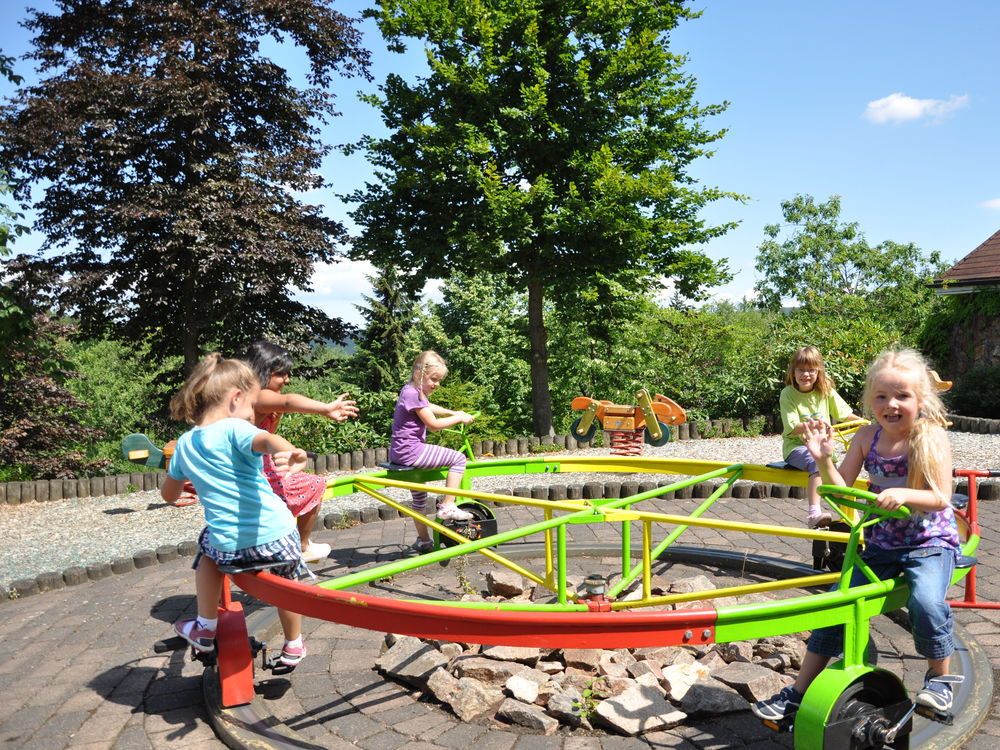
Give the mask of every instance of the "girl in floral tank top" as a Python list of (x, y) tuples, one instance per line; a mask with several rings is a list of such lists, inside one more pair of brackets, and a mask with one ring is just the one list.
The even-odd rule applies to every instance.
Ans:
[[(876, 423), (859, 429), (838, 469), (834, 462), (834, 436), (830, 424), (817, 420), (806, 421), (802, 440), (816, 461), (825, 484), (851, 487), (863, 468), (870, 474), (869, 490), (876, 495), (873, 505), (890, 512), (905, 507), (910, 513), (904, 518), (884, 518), (866, 530), (867, 542), (861, 558), (880, 580), (903, 576), (909, 591), (907, 604), (916, 651), (929, 662), (924, 684), (914, 700), (942, 714), (949, 712), (953, 703), (953, 686), (963, 680), (961, 676), (949, 674), (951, 655), (954, 651), (952, 613), (945, 597), (953, 575), (959, 540), (954, 514), (950, 504), (952, 467), (943, 407), (923, 357), (913, 350), (885, 351), (869, 368), (863, 399), (865, 409)], [(815, 629), (808, 642), (807, 651), (795, 683), (770, 698), (754, 704), (750, 709), (763, 720), (780, 721), (796, 712), (809, 685), (843, 649), (843, 625)], [(869, 582), (862, 571), (855, 568), (852, 587)]]
[[(888, 549), (910, 549), (922, 546), (939, 546), (957, 550), (960, 543), (953, 509), (950, 503), (945, 509), (929, 512), (918, 512), (905, 519), (887, 518), (869, 529), (867, 542)], [(876, 448), (882, 429), (880, 425), (876, 430), (870, 448), (865, 456), (864, 467), (869, 476), (869, 491), (877, 495), (890, 488), (906, 487), (908, 471), (908, 456), (881, 457)]]

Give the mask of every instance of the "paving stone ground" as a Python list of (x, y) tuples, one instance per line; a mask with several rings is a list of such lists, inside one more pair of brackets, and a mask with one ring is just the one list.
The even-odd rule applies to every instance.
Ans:
[[(0, 661), (0, 741), (5, 747), (99, 749), (223, 748), (207, 721), (200, 688), (201, 665), (191, 662), (185, 652), (154, 654), (153, 642), (171, 635), (171, 622), (194, 611), (194, 583), (190, 557), (130, 573), (0, 604), (0, 636), (4, 657)], [(316, 620), (306, 620), (309, 656), (291, 675), (277, 676), (258, 671), (258, 693), (273, 715), (316, 744), (330, 748), (357, 747), (369, 750), (468, 748), (479, 750), (627, 750), (653, 747), (689, 750), (737, 747), (758, 749), (791, 747), (791, 736), (772, 734), (747, 712), (713, 719), (682, 729), (635, 738), (579, 734), (542, 737), (495, 724), (464, 723), (432, 703), (417, 701), (402, 687), (385, 681), (371, 669), (382, 635)], [(326, 575), (401, 557), (413, 534), (410, 520), (397, 519), (316, 533), (316, 538), (334, 546), (329, 562), (316, 570)], [(782, 557), (803, 562), (810, 560), (810, 541), (690, 528), (680, 543)], [(925, 663), (914, 655), (909, 634), (891, 617), (873, 621), (880, 665), (899, 673), (910, 690), (919, 686)], [(710, 512), (716, 518), (798, 526), (803, 515), (803, 500), (722, 498)], [(997, 547), (1000, 542), (1000, 502), (982, 502), (979, 510), (983, 541), (978, 552), (978, 597), (983, 602), (1000, 601)], [(994, 680), (1000, 686), (1000, 610), (960, 609), (955, 617), (986, 653), (994, 667)], [(1000, 734), (1000, 708), (994, 698), (992, 711), (975, 736), (962, 745), (967, 750), (995, 750)], [(574, 544), (609, 542), (609, 526), (571, 526)], [(540, 519), (537, 509), (505, 508), (497, 511), (503, 529)], [(687, 514), (702, 500), (674, 500), (659, 509)], [(456, 578), (455, 570), (433, 566), (442, 581)], [(263, 606), (246, 597), (244, 605), (250, 613)], [(382, 584), (389, 590), (404, 583), (389, 581)], [(951, 595), (961, 599), (961, 585)]]

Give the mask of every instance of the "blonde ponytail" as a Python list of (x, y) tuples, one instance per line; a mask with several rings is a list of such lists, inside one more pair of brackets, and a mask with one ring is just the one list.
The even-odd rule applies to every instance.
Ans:
[(258, 378), (252, 369), (243, 360), (225, 359), (217, 351), (204, 357), (194, 368), (180, 391), (171, 399), (170, 406), (171, 417), (176, 420), (196, 424), (206, 410), (223, 401), (231, 389), (236, 388), (247, 392), (259, 387)]

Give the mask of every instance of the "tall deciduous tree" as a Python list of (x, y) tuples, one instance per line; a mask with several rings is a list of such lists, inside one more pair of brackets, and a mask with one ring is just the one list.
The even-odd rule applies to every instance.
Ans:
[[(351, 21), (330, 7), (330, 0), (57, 0), (58, 14), (33, 11), (24, 25), (35, 34), (30, 58), (37, 60), (41, 83), (23, 89), (0, 113), (0, 162), (10, 166), (20, 200), (31, 201), (31, 181), (44, 187), (35, 228), (48, 238), (36, 258), (20, 258), (10, 271), (52, 285), (65, 280), (54, 292), (53, 302), (74, 313), (86, 333), (136, 340), (149, 338), (158, 353), (182, 353), (190, 366), (208, 345), (228, 350), (273, 328), (319, 338), (342, 338), (344, 324), (291, 300), (290, 289), (308, 290), (314, 262), (333, 260), (345, 229), (298, 196), (323, 184), (316, 171), (326, 148), (317, 139), (319, 123), (335, 113), (329, 88), (333, 74), (366, 74), (368, 56)], [(294, 87), (285, 71), (260, 52), (260, 40), (269, 36), (298, 45), (308, 58), (308, 90)]]
[(778, 310), (785, 300), (796, 300), (808, 312), (825, 315), (877, 315), (883, 322), (891, 322), (907, 335), (915, 332), (930, 305), (934, 304), (936, 294), (926, 286), (943, 268), (940, 254), (936, 251), (926, 253), (912, 243), (900, 243), (887, 240), (873, 246), (869, 244), (857, 222), (842, 222), (840, 196), (831, 196), (822, 204), (809, 195), (799, 195), (781, 204), (783, 223), (765, 226), (766, 240), (759, 245), (756, 267), (761, 279), (756, 285), (760, 305)]
[(668, 35), (680, 20), (693, 16), (680, 0), (488, 0), (383, 0), (375, 16), (392, 49), (402, 49), (408, 39), (421, 40), (427, 51), (430, 73), (413, 83), (391, 75), (371, 102), (380, 108), (391, 135), (363, 142), (376, 169), (376, 182), (348, 197), (360, 204), (352, 215), (365, 230), (352, 252), (379, 265), (400, 264), (428, 278), (444, 278), (455, 271), (495, 273), (528, 296), (533, 423), (537, 435), (552, 432), (544, 306), (581, 304), (577, 290), (588, 288), (595, 273), (613, 278), (626, 274), (651, 287), (668, 276), (687, 295), (727, 278), (727, 270), (690, 247), (724, 233), (730, 226), (709, 227), (697, 217), (700, 207), (729, 194), (696, 185), (686, 170), (720, 134), (703, 129), (705, 117), (721, 112), (722, 106), (701, 107), (694, 101), (695, 81), (681, 70), (685, 59), (669, 52)]

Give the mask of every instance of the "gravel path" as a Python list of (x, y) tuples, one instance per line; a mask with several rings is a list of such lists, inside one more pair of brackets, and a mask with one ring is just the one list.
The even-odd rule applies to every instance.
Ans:
[[(137, 551), (196, 539), (203, 525), (203, 514), (199, 504), (178, 508), (167, 506), (155, 490), (124, 495), (84, 498), (10, 506), (0, 504), (0, 591), (6, 591), (12, 581), (74, 566), (108, 562), (119, 557), (130, 557)], [(644, 457), (676, 457), (764, 464), (779, 459), (781, 450), (780, 435), (752, 438), (727, 438), (674, 442), (658, 448), (645, 447)], [(954, 432), (950, 434), (955, 468), (1000, 469), (1000, 436)], [(539, 474), (528, 477), (517, 475), (476, 481), (476, 488), (490, 491), (549, 481), (567, 482), (568, 475)], [(361, 494), (324, 501), (320, 516), (380, 505), (377, 500)], [(607, 455), (606, 449), (574, 450), (573, 455)], [(590, 475), (572, 475), (572, 482), (585, 482), (597, 479)], [(389, 491), (390, 496), (401, 499), (405, 493)], [(328, 476), (342, 476), (351, 472), (339, 472)]]

